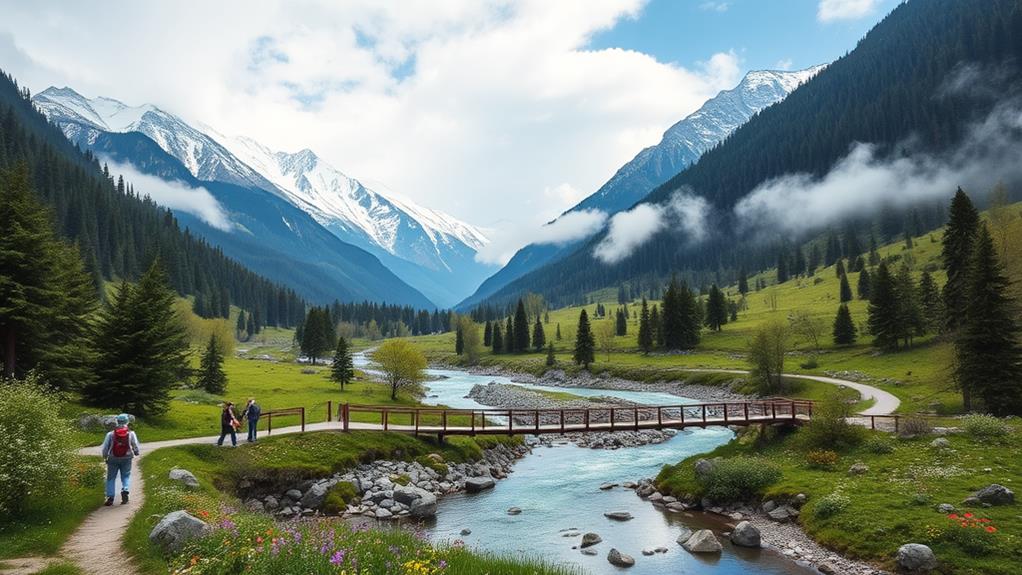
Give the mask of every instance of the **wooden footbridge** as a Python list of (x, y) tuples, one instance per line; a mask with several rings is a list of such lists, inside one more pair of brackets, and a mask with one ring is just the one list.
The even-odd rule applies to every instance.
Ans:
[(801, 425), (812, 417), (813, 403), (805, 400), (768, 399), (755, 401), (701, 403), (667, 406), (621, 406), (579, 409), (481, 409), (475, 410), (420, 407), (404, 407), (339, 404), (337, 419), (343, 430), (375, 430), (435, 435), (478, 435), (551, 434), (678, 429), (694, 427), (787, 424)]

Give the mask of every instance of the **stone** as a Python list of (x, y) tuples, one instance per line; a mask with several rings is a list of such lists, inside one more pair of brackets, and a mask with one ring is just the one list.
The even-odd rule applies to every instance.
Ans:
[(630, 567), (635, 564), (635, 560), (631, 556), (619, 552), (616, 548), (612, 548), (609, 552), (607, 558), (608, 562), (619, 567)]
[[(99, 431), (104, 430), (109, 431), (115, 429), (117, 424), (116, 421), (117, 415), (113, 414), (106, 415), (94, 414), (81, 414), (78, 419), (78, 427), (84, 431)], [(135, 415), (128, 414), (129, 420), (129, 424), (135, 424)]]
[(836, 575), (839, 573), (836, 566), (831, 563), (827, 562), (823, 562), (818, 565), (817, 568), (819, 571), (825, 575)]
[(962, 503), (963, 505), (973, 507), (982, 505), (978, 497), (974, 496), (970, 496), (963, 500)]
[(311, 486), (302, 497), (300, 501), (301, 505), (305, 508), (316, 509), (320, 509), (324, 503), (327, 494), (330, 488), (329, 483), (316, 483)]
[(518, 515), (522, 513), (521, 509), (517, 507), (512, 507), (507, 510), (507, 514), (510, 515)]
[(466, 536), (471, 534), (472, 533), (471, 529), (465, 528), (460, 531), (460, 535), (462, 536)]
[(583, 534), (580, 546), (582, 549), (598, 544), (602, 542), (601, 536), (596, 533), (590, 532)]
[(942, 503), (937, 506), (937, 511), (943, 514), (948, 514), (953, 513), (957, 510), (954, 505), (947, 503)]
[(647, 547), (642, 549), (641, 553), (645, 556), (651, 556), (655, 554), (655, 550), (651, 547)]
[(467, 493), (477, 493), (494, 487), (495, 483), (493, 479), (489, 477), (473, 477), (465, 480), (464, 486)]
[(190, 472), (184, 469), (174, 468), (170, 470), (168, 477), (172, 480), (180, 483), (189, 489), (197, 489), (199, 486), (199, 482), (195, 476)]
[(807, 496), (803, 493), (799, 493), (792, 498), (790, 505), (797, 509), (799, 509), (805, 504), (807, 500)]
[(628, 489), (634, 489), (638, 486), (635, 482), (627, 481), (621, 484), (622, 487)]
[(300, 501), (302, 497), (302, 493), (297, 489), (289, 489), (285, 494), (292, 502), (296, 502)]
[(245, 508), (253, 512), (263, 512), (265, 509), (263, 503), (257, 499), (252, 499), (245, 502)]
[(1010, 489), (998, 484), (991, 484), (977, 492), (975, 496), (982, 503), (993, 505), (1006, 505), (1014, 503), (1014, 494)]
[(376, 510), (374, 514), (376, 518), (381, 519), (386, 519), (392, 517), (393, 514), (387, 509), (381, 507)]
[(937, 568), (938, 564), (937, 560), (932, 550), (927, 545), (911, 543), (900, 546), (896, 554), (896, 561), (899, 567), (904, 570), (910, 572), (926, 572), (931, 571)]
[(869, 467), (865, 464), (861, 462), (856, 462), (849, 468), (848, 473), (850, 475), (863, 475), (869, 471)]
[(694, 532), (682, 545), (685, 549), (691, 553), (720, 553), (723, 547), (712, 531), (708, 529), (705, 529)]
[(590, 548), (585, 548), (580, 551), (583, 555), (592, 556), (596, 556), (598, 553), (596, 549)]
[(778, 505), (772, 500), (768, 500), (762, 504), (762, 509), (764, 513), (768, 513), (774, 510)]
[(666, 547), (661, 546), (655, 548), (654, 551), (659, 554), (664, 554), (668, 552), (670, 550)]
[(698, 479), (703, 479), (711, 473), (714, 467), (714, 463), (712, 461), (704, 459), (700, 459), (695, 462), (694, 468), (695, 474)]
[(951, 447), (951, 444), (949, 440), (943, 437), (939, 437), (935, 439), (930, 443), (931, 447), (939, 449), (946, 449)]
[(189, 514), (184, 509), (166, 514), (153, 529), (149, 536), (150, 542), (162, 549), (166, 554), (178, 553), (188, 541), (204, 536), (212, 530), (210, 526), (201, 520)]
[(761, 546), (761, 537), (759, 529), (748, 521), (741, 521), (734, 529), (731, 533), (730, 539), (733, 544), (744, 547), (757, 548)]
[(617, 521), (628, 521), (634, 518), (631, 513), (624, 511), (618, 511), (616, 512), (608, 512), (604, 513), (604, 516), (609, 519)]
[(599, 489), (604, 491), (612, 489), (618, 485), (615, 483), (604, 483), (599, 486)]
[(767, 513), (768, 517), (773, 520), (779, 522), (785, 522), (789, 520), (792, 516), (787, 506), (778, 507)]
[(683, 526), (676, 540), (679, 545), (683, 545), (693, 535), (693, 531), (688, 528)]

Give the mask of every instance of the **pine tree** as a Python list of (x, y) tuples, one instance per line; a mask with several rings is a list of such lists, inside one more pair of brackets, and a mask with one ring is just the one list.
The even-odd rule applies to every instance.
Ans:
[(802, 250), (800, 247), (796, 246), (794, 250), (794, 256), (791, 271), (792, 275), (797, 276), (802, 276), (806, 274), (806, 259)]
[(972, 251), (979, 224), (979, 216), (968, 195), (959, 187), (951, 203), (949, 219), (944, 232), (942, 256), (947, 278), (943, 291), (943, 296), (946, 314), (945, 323), (946, 330), (953, 331), (958, 328), (968, 303), (966, 299), (969, 269), (972, 259)]
[(869, 257), (868, 261), (870, 266), (877, 266), (881, 261), (881, 259), (877, 247), (877, 242), (875, 236), (871, 234), (870, 239), (870, 246)]
[(807, 262), (807, 275), (811, 276), (814, 275), (820, 261), (820, 256), (818, 246), (814, 243), (810, 248), (809, 255)]
[(899, 324), (899, 306), (897, 290), (894, 279), (889, 272), (886, 264), (882, 262), (877, 268), (875, 277), (873, 281), (872, 292), (869, 307), (868, 325), (874, 338), (874, 345), (888, 351), (897, 350), (901, 331)]
[(745, 271), (744, 267), (739, 270), (738, 285), (738, 290), (741, 295), (744, 296), (749, 292), (749, 288), (748, 284), (746, 271)]
[(509, 316), (506, 320), (504, 336), (504, 349), (505, 353), (514, 353), (517, 339), (516, 336), (517, 336), (512, 317)]
[(789, 278), (787, 258), (782, 250), (777, 261), (777, 282), (780, 284), (787, 282)]
[(836, 277), (840, 278), (841, 277), (846, 274), (846, 270), (843, 261), (839, 259), (836, 263), (835, 269), (836, 273)]
[(698, 345), (700, 338), (700, 333), (703, 322), (703, 315), (700, 304), (695, 294), (684, 282), (680, 287), (678, 300), (680, 305), (681, 326), (682, 330), (680, 336), (681, 347), (676, 349), (693, 349)]
[(492, 352), (495, 354), (501, 354), (504, 350), (504, 345), (501, 331), (500, 322), (496, 321), (493, 325), (492, 332)]
[(585, 309), (582, 309), (580, 314), (573, 357), (576, 364), (588, 369), (589, 365), (595, 361), (595, 341)]
[(455, 343), (455, 347), (456, 355), (462, 355), (464, 350), (464, 342), (463, 333), (460, 325), (456, 328)]
[(868, 300), (870, 299), (872, 284), (872, 277), (868, 270), (864, 268), (860, 273), (857, 285), (858, 297), (862, 300)]
[(216, 395), (221, 395), (226, 391), (228, 380), (223, 367), (224, 357), (215, 334), (212, 334), (201, 358), (199, 370), (197, 377), (197, 386), (207, 392)]
[(722, 291), (714, 284), (710, 289), (707, 301), (705, 323), (712, 331), (720, 331), (723, 325), (727, 323), (728, 319), (728, 308), (727, 301)]
[(484, 347), (492, 347), (492, 342), (493, 326), (491, 321), (487, 320), (484, 325), (484, 339), (483, 343)]
[(553, 342), (550, 342), (547, 347), (547, 353), (545, 363), (546, 367), (552, 367), (556, 365), (556, 359)]
[(246, 329), (246, 340), (250, 339), (256, 333), (256, 329), (253, 315), (249, 314), (247, 318)]
[(514, 320), (514, 353), (524, 353), (529, 351), (530, 343), (530, 339), (529, 335), (530, 329), (528, 317), (526, 313), (523, 301), (519, 298)]
[(847, 305), (842, 302), (838, 309), (833, 328), (833, 340), (836, 345), (850, 345), (854, 343), (856, 339), (856, 328)]
[(835, 264), (841, 257), (841, 244), (836, 234), (832, 231), (828, 234), (824, 259), (824, 266), (828, 267)]
[(985, 224), (980, 227), (974, 242), (975, 252), (971, 260), (966, 286), (965, 298), (966, 306), (955, 338), (956, 364), (956, 379), (969, 403), (975, 397), (982, 399), (986, 409), (997, 416), (1022, 415), (1022, 348), (1019, 344), (1022, 327), (1019, 323), (1017, 309), (1008, 294), (1010, 283), (999, 260), (991, 235)]
[(338, 337), (337, 347), (333, 359), (331, 367), (331, 380), (339, 384), (342, 392), (344, 390), (344, 386), (348, 384), (354, 376), (354, 366), (352, 357), (347, 340), (343, 337)]
[(545, 333), (542, 321), (538, 316), (534, 325), (532, 337), (532, 343), (536, 352), (542, 351), (546, 343)]
[(159, 415), (165, 411), (170, 398), (170, 390), (185, 378), (188, 371), (188, 338), (183, 324), (174, 308), (175, 295), (168, 285), (168, 277), (157, 259), (142, 276), (137, 285), (122, 284), (109, 307), (100, 314), (96, 333), (95, 346), (99, 352), (96, 367), (97, 380), (81, 390), (87, 401), (95, 405), (120, 409), (138, 415)]
[(624, 312), (620, 309), (616, 312), (615, 325), (615, 334), (618, 336), (623, 336), (627, 335), (627, 319)]
[(840, 291), (839, 289), (840, 301), (841, 303), (845, 303), (850, 301), (854, 298), (848, 281), (847, 274), (843, 273), (840, 277)]
[(926, 332), (937, 332), (941, 329), (944, 315), (943, 304), (938, 288), (929, 271), (924, 270), (920, 278), (918, 299), (924, 328)]
[(659, 312), (658, 306), (653, 305), (650, 314), (650, 324), (655, 347), (660, 348), (664, 348), (666, 344), (665, 344), (663, 324), (663, 320)]
[(654, 344), (653, 330), (652, 330), (650, 313), (647, 300), (643, 297), (641, 305), (638, 335), (638, 344), (643, 353), (648, 355), (652, 349)]
[(911, 345), (913, 337), (924, 335), (924, 325), (918, 297), (918, 290), (908, 265), (903, 263), (895, 279), (896, 291), (898, 302), (898, 323), (901, 338), (907, 348)]
[(556, 325), (556, 334), (555, 336), (557, 341), (562, 341), (562, 337), (560, 325), (559, 321)]
[(862, 250), (854, 224), (850, 222), (846, 225), (844, 237), (844, 256), (851, 262), (857, 259), (861, 255)]
[(243, 332), (245, 332), (246, 326), (246, 315), (244, 310), (240, 310), (236, 324), (236, 335), (237, 339), (241, 340)]

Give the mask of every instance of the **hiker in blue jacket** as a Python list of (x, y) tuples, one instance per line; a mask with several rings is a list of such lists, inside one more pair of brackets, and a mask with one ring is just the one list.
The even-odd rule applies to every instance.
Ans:
[(129, 500), (130, 481), (133, 458), (140, 455), (140, 447), (136, 434), (128, 429), (129, 416), (122, 413), (116, 417), (116, 429), (107, 433), (101, 448), (102, 456), (107, 463), (106, 497), (105, 506), (111, 506), (114, 500), (116, 480), (119, 473), (121, 481), (121, 504), (127, 504)]
[(251, 443), (257, 441), (257, 427), (259, 418), (261, 414), (261, 408), (256, 402), (254, 398), (249, 398), (247, 405), (242, 414), (242, 418), (247, 420), (248, 428), (248, 434), (247, 441)]

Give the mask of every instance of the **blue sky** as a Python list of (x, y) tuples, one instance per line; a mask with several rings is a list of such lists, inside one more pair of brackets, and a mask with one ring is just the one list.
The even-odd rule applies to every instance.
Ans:
[(616, 47), (639, 51), (655, 56), (658, 60), (688, 66), (705, 59), (713, 53), (734, 50), (745, 70), (776, 69), (789, 62), (792, 69), (802, 69), (836, 59), (852, 49), (860, 38), (897, 4), (897, 0), (880, 0), (870, 3), (871, 7), (865, 16), (821, 21), (818, 17), (819, 0), (650, 0), (637, 18), (620, 20), (613, 28), (597, 34), (591, 43), (593, 49)]

